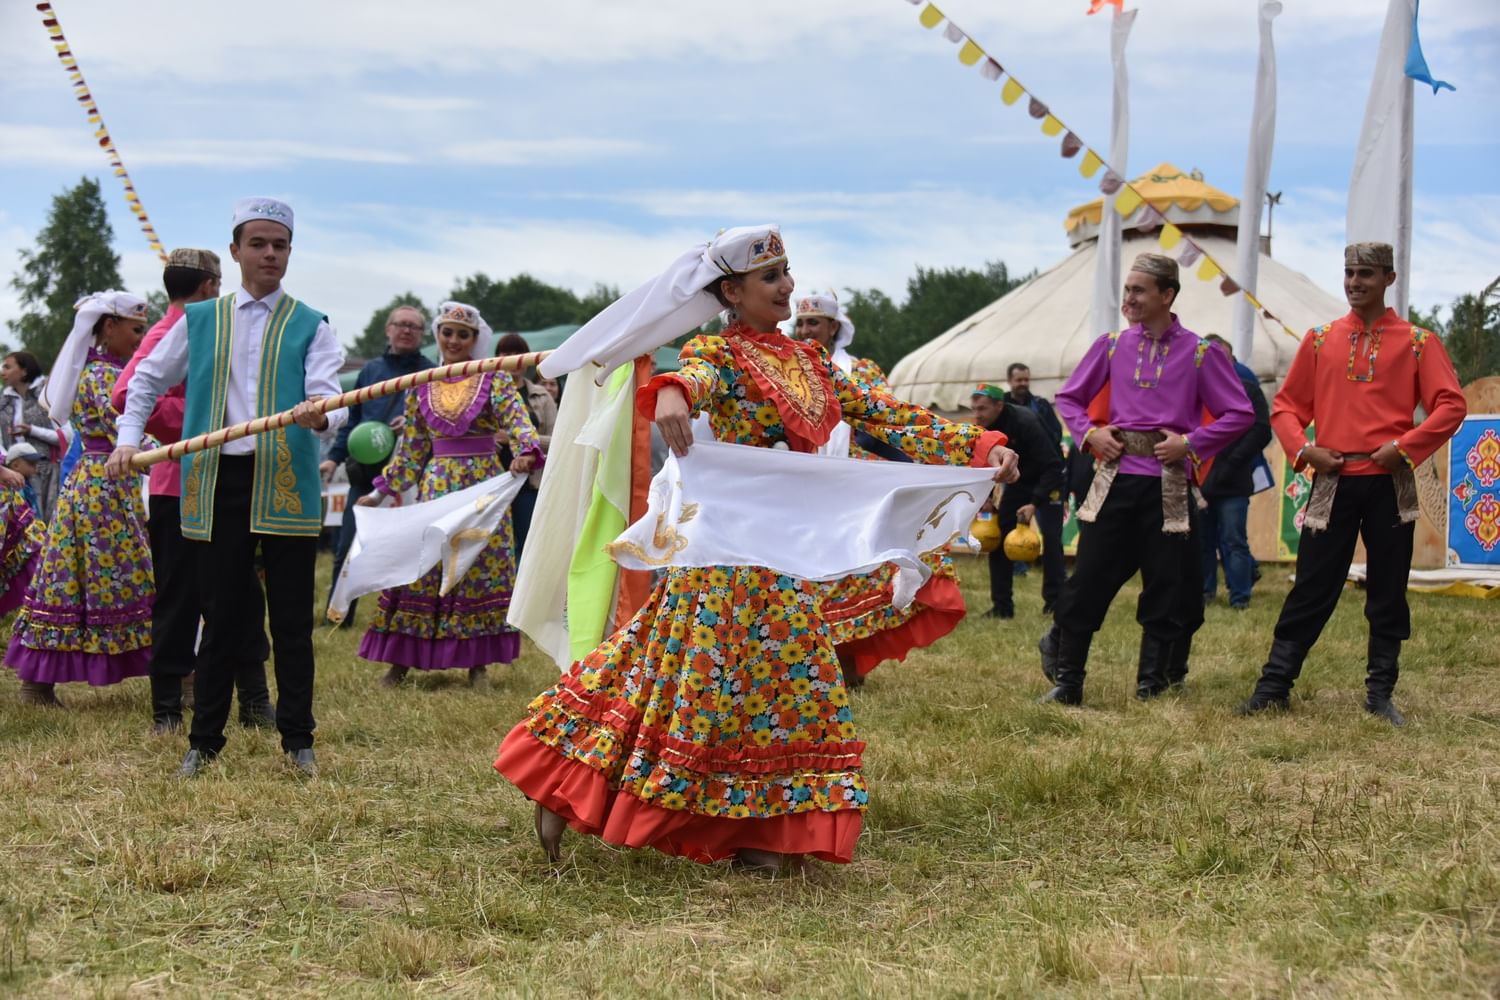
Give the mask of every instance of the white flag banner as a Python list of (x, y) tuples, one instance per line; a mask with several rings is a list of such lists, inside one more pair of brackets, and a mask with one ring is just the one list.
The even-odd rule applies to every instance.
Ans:
[[(1280, 0), (1262, 0), (1259, 6), (1259, 53), (1245, 176), (1239, 211), (1235, 276), (1241, 287), (1252, 294), (1257, 292), (1261, 216), (1269, 179), (1274, 143), (1277, 94), (1277, 76), (1272, 23), (1283, 9)], [(1236, 358), (1254, 367), (1252, 359), (1256, 313), (1249, 299), (1242, 295), (1233, 300), (1231, 341)]]
[[(1123, 221), (1115, 210), (1116, 193), (1106, 193), (1103, 198), (1096, 248), (1096, 267), (1090, 314), (1089, 338), (1120, 329), (1120, 292), (1122, 281), (1121, 246)], [(1111, 140), (1109, 155), (1110, 166), (1126, 178), (1129, 131), (1129, 96), (1128, 73), (1125, 50), (1137, 11), (1123, 12), (1117, 7), (1114, 12), (1111, 31), (1111, 57), (1113, 69), (1113, 94)]]
[(376, 591), (414, 583), (440, 562), (443, 568), (440, 592), (445, 595), (460, 582), (496, 532), (502, 519), (527, 478), (507, 473), (433, 500), (397, 507), (355, 507), (356, 534), (329, 602), (328, 618), (340, 622), (354, 599)]
[(1407, 315), (1412, 222), (1413, 129), (1413, 83), (1406, 75), (1406, 62), (1411, 45), (1416, 0), (1391, 0), (1388, 6), (1349, 187), (1346, 227), (1346, 243), (1377, 241), (1393, 245), (1397, 277), (1388, 303), (1402, 316)]
[(965, 532), (994, 487), (994, 469), (867, 461), (719, 443), (695, 443), (686, 457), (670, 456), (651, 484), (648, 512), (609, 545), (610, 554), (626, 569), (654, 570), (664, 567), (761, 566), (795, 577), (822, 582), (871, 571), (889, 562), (896, 565), (893, 600), (897, 607), (907, 607), (931, 573), (919, 556), (942, 547)]

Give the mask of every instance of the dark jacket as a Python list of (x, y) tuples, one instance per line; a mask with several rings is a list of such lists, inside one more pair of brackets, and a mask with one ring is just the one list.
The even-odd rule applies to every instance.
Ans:
[(1236, 362), (1235, 367), (1247, 396), (1254, 410), (1254, 422), (1248, 430), (1215, 457), (1200, 491), (1207, 498), (1249, 497), (1253, 492), (1252, 475), (1255, 464), (1272, 437), (1268, 405), (1258, 380), (1250, 369)]
[(1019, 402), (1013, 398), (1011, 392), (1004, 394), (1004, 402), (1027, 409), (1038, 419), (1041, 426), (1060, 449), (1062, 440), (1062, 425), (1052, 405), (1047, 399), (1034, 395), (1030, 395), (1027, 402)]
[[(348, 437), (353, 428), (366, 421), (376, 421), (388, 424), (393, 419), (404, 412), (405, 392), (400, 392), (349, 407), (348, 420), (338, 431), (327, 457), (337, 463), (344, 463), (348, 457)], [(398, 355), (388, 350), (380, 357), (369, 361), (356, 376), (355, 388), (361, 388), (389, 379), (434, 367), (436, 363), (418, 351)]]
[(1039, 504), (1063, 502), (1066, 490), (1063, 459), (1059, 445), (1053, 442), (1039, 419), (1027, 407), (1002, 402), (1000, 414), (988, 429), (1000, 431), (1008, 437), (1007, 446), (1017, 453), (1020, 478), (1006, 490), (1014, 489), (1018, 496), (1028, 496), (1030, 502)]

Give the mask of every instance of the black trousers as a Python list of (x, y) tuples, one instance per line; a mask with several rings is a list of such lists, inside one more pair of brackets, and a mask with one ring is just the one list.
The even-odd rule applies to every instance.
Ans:
[(1118, 474), (1094, 523), (1081, 522), (1074, 570), (1064, 586), (1054, 612), (1054, 620), (1061, 630), (1090, 635), (1099, 629), (1117, 592), (1139, 570), (1143, 585), (1135, 617), (1145, 633), (1168, 642), (1192, 636), (1203, 623), (1201, 564), (1196, 511), (1189, 503), (1189, 534), (1171, 535), (1162, 533), (1161, 482), (1160, 477)]
[(1276, 639), (1294, 642), (1306, 649), (1315, 643), (1339, 602), (1358, 537), (1364, 540), (1368, 559), (1365, 610), (1372, 637), (1401, 641), (1410, 637), (1410, 616), (1406, 592), (1413, 550), (1415, 524), (1400, 523), (1394, 487), (1390, 475), (1341, 476), (1327, 530), (1315, 533), (1304, 528), (1299, 539), (1295, 584), (1285, 600), (1274, 634)]
[(312, 638), (314, 619), (314, 575), (318, 537), (253, 534), (250, 530), (250, 503), (255, 457), (221, 455), (215, 496), (212, 541), (188, 543), (195, 551), (198, 583), (204, 603), (205, 633), (198, 657), (195, 710), (190, 735), (191, 746), (211, 756), (222, 750), (235, 674), (241, 665), (260, 658), (264, 619), (259, 602), (246, 593), (247, 580), (255, 573), (255, 550), (259, 544), (266, 575), (265, 604), (269, 611), (277, 691), (276, 719), (283, 749), (289, 752), (312, 747), (315, 724), (313, 716), (314, 662)]
[[(1063, 587), (1066, 571), (1062, 539), (1063, 507), (1061, 502), (1036, 504), (1034, 524), (1043, 541), (1041, 561), (1043, 573), (1042, 594), (1045, 605), (1054, 607)], [(1013, 612), (1014, 563), (1004, 555), (1003, 544), (989, 553), (991, 599), (995, 609), (1005, 612)], [(1031, 496), (1006, 488), (996, 513), (1002, 538), (1018, 525), (1017, 510), (1031, 501)]]
[[(149, 499), (148, 533), (153, 562), (155, 587), (152, 622), (152, 659), (150, 669), (153, 675), (183, 677), (194, 671), (198, 638), (198, 626), (202, 612), (197, 575), (196, 552), (181, 533), (179, 497), (153, 494)], [(252, 570), (245, 582), (244, 600), (254, 600), (257, 619), (263, 622), (265, 611), (264, 596), (258, 576)], [(269, 655), (263, 629), (257, 647), (261, 653), (256, 662), (262, 662)]]

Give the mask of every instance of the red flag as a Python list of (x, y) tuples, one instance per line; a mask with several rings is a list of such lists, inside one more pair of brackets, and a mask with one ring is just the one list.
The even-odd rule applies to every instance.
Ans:
[(1123, 13), (1123, 0), (1091, 0), (1090, 8), (1087, 12), (1088, 15), (1094, 15), (1103, 9), (1107, 5), (1113, 5), (1119, 13)]

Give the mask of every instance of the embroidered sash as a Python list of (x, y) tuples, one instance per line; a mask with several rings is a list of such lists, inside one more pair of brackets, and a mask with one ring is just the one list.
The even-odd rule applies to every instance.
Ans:
[[(1304, 527), (1315, 533), (1328, 529), (1340, 475), (1336, 473), (1327, 474), (1319, 472), (1313, 478), (1313, 485), (1304, 516)], [(1404, 464), (1390, 474), (1395, 491), (1400, 523), (1414, 523), (1421, 515), (1415, 479), (1412, 469)], [(1371, 455), (1364, 453), (1345, 453), (1345, 461), (1356, 461), (1369, 460)]]
[[(1161, 466), (1161, 496), (1163, 520), (1162, 533), (1177, 535), (1187, 534), (1190, 530), (1189, 505), (1193, 495), (1183, 464), (1179, 462)], [(1120, 462), (1118, 458), (1111, 462), (1099, 464), (1084, 502), (1078, 512), (1078, 520), (1091, 523), (1095, 521), (1118, 474)], [(1155, 445), (1166, 439), (1161, 431), (1144, 432), (1119, 430), (1116, 434), (1126, 447), (1122, 455), (1153, 456)]]

